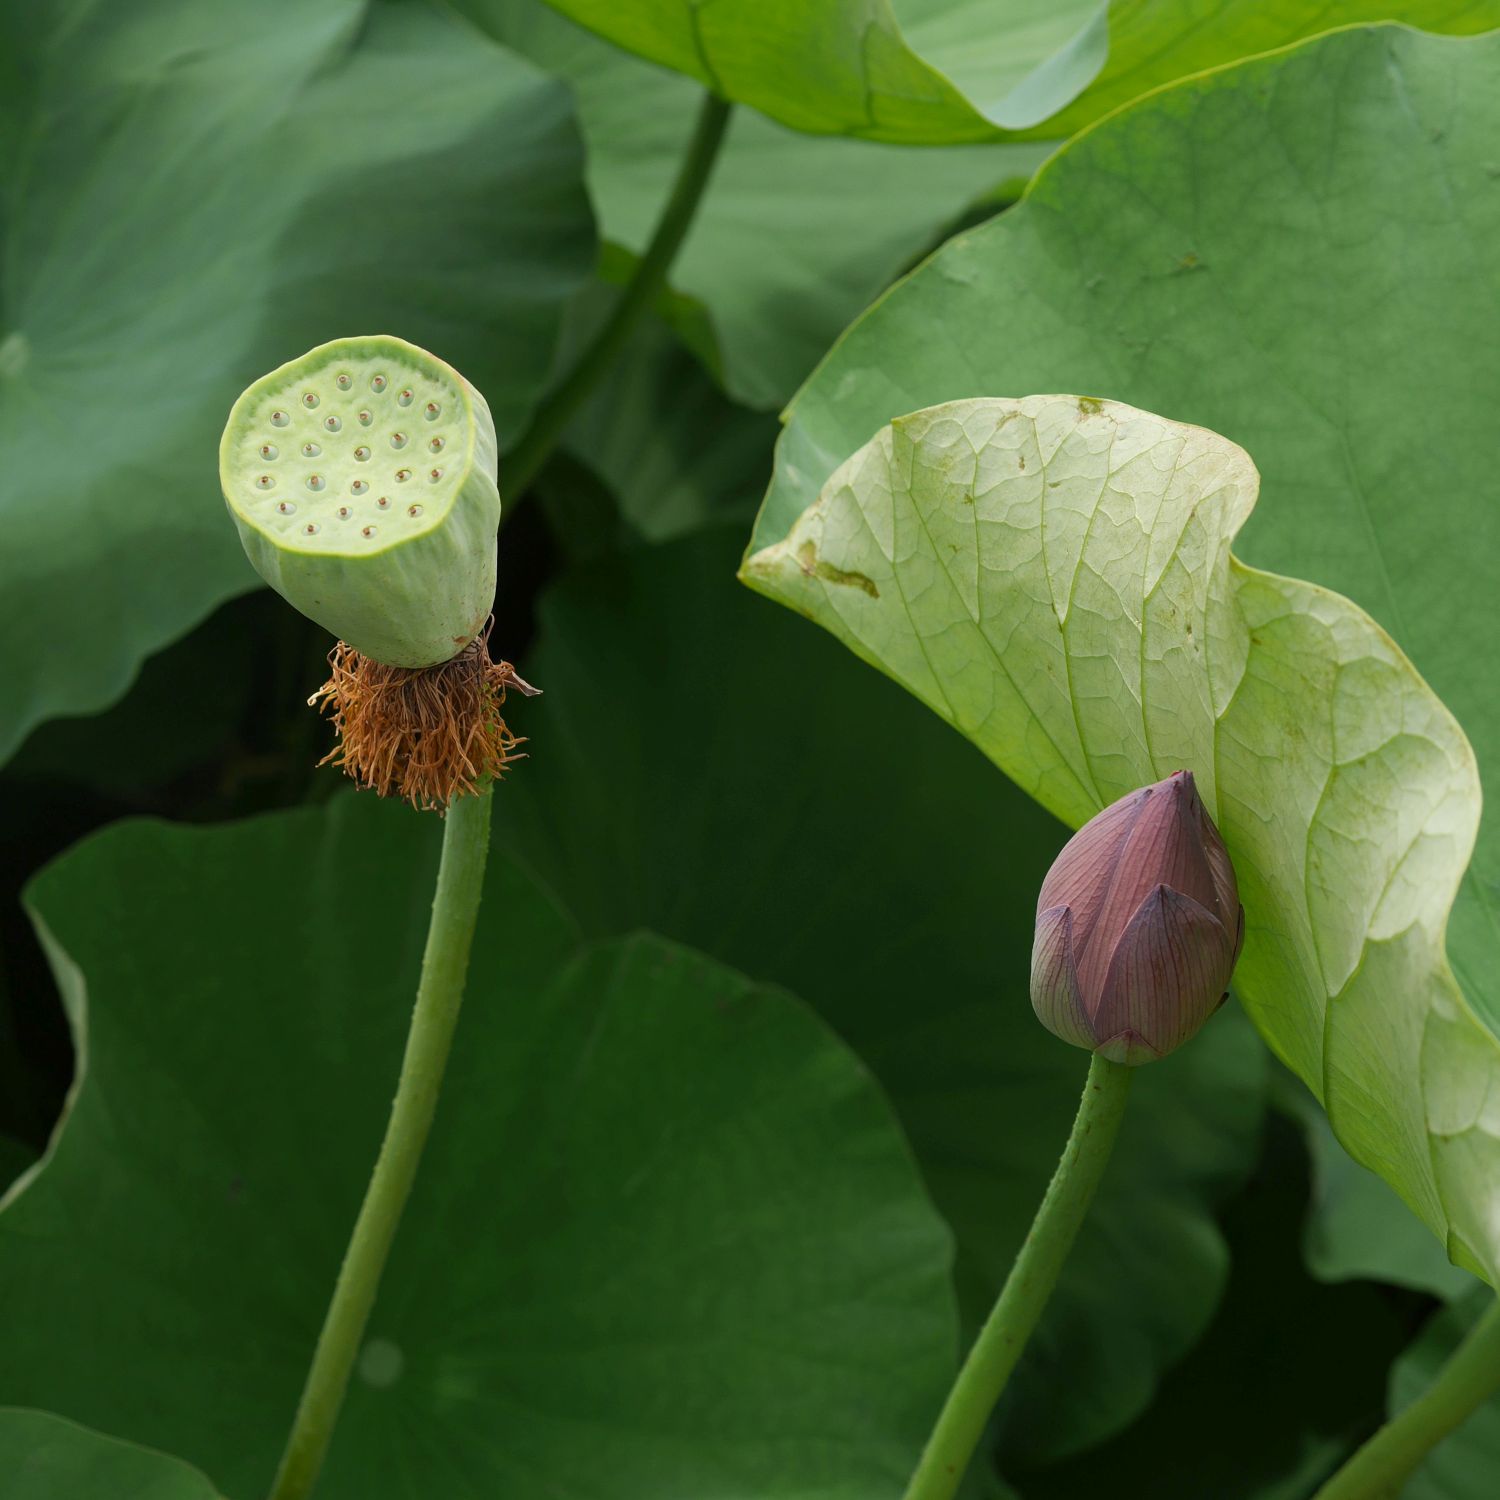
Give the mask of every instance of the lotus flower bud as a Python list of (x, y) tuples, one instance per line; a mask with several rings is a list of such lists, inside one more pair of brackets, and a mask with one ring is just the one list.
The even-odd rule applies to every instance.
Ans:
[(1222, 839), (1199, 798), (1191, 772), (1185, 770), (1115, 801), (1083, 826), (1063, 848), (1041, 886), (1032, 962), (1031, 996), (1038, 1017), (1057, 1037), (1131, 1067), (1163, 1056), (1193, 1036), (1224, 999), (1243, 939), (1243, 918), (1234, 871)]

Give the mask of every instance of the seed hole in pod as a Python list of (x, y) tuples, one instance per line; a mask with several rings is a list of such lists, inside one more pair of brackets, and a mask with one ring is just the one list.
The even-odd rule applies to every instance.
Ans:
[(309, 535), (313, 535), (317, 533), (319, 529), (317, 523), (309, 522), (303, 528), (304, 534)]
[(401, 391), (398, 396), (398, 404), (404, 407), (410, 405), (414, 399), (414, 394), (412, 390), (408, 388)]
[(367, 409), (363, 409), (358, 412), (358, 420), (362, 426), (369, 426), (373, 420), (372, 413)]
[(362, 445), (354, 448), (353, 455), (356, 461), (360, 462), (364, 462), (368, 461), (371, 455), (371, 450), (366, 446)]
[(325, 418), (324, 424), (325, 428), (331, 432), (336, 432), (341, 430), (341, 419), (335, 415), (331, 415)]
[(346, 373), (340, 373), (336, 378), (336, 383), (339, 389), (343, 391), (350, 390), (352, 383), (352, 377)]
[(309, 391), (304, 393), (302, 397), (302, 403), (306, 408), (311, 409), (316, 408), (319, 404), (319, 397), (313, 392)]
[(424, 414), (427, 420), (432, 421), (436, 420), (440, 414), (441, 408), (436, 402), (428, 402), (424, 409)]
[(306, 457), (314, 457), (320, 455), (322, 451), (321, 446), (315, 442), (308, 441), (303, 444), (300, 451)]
[(429, 471), (429, 481), (435, 483), (441, 479), (443, 472), (442, 468), (435, 467)]
[(408, 516), (415, 518), (423, 514), (423, 507), (419, 504), (412, 504), (408, 509)]
[(376, 503), (379, 508), (384, 509), (389, 508), (391, 502), (388, 496), (383, 495), (378, 498)]
[(371, 389), (377, 393), (383, 393), (387, 387), (388, 382), (387, 377), (383, 374), (375, 374), (370, 381)]
[(390, 442), (393, 449), (399, 450), (405, 447), (408, 441), (407, 434), (398, 431), (391, 433)]
[(306, 482), (309, 489), (313, 491), (320, 491), (325, 488), (325, 481), (324, 477), (318, 474), (313, 474), (308, 477)]
[(295, 513), (296, 508), (294, 503), (286, 500), (278, 502), (276, 509), (280, 514), (287, 515)]
[(362, 528), (361, 535), (367, 538), (373, 537), (376, 533), (376, 527), (372, 525), (367, 525)]
[(268, 443), (262, 445), (259, 450), (261, 457), (266, 460), (275, 460), (279, 455), (279, 450), (273, 445)]
[(268, 490), (274, 487), (275, 481), (273, 477), (267, 474), (261, 474), (256, 481), (256, 486), (261, 490)]
[(290, 420), (287, 412), (281, 410), (277, 410), (272, 413), (270, 418), (272, 425), (279, 428), (283, 428), (287, 426)]
[(396, 471), (395, 476), (398, 483), (403, 483), (409, 480), (412, 476), (412, 470), (404, 468)]
[(357, 496), (366, 493), (369, 487), (366, 481), (361, 479), (357, 479), (352, 482), (350, 487), (351, 493)]
[(441, 452), (444, 446), (444, 439), (440, 436), (435, 436), (428, 444), (430, 451), (434, 453)]
[(348, 519), (352, 513), (350, 507), (346, 506), (340, 506), (337, 510), (337, 514), (340, 519)]

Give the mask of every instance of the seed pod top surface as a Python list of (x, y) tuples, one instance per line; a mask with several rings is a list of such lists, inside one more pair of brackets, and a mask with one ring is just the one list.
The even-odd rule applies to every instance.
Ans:
[(477, 636), (492, 608), (500, 502), (496, 482), (496, 444), (491, 416), (481, 394), (449, 365), (410, 343), (385, 335), (342, 339), (321, 345), (254, 382), (234, 404), (221, 442), (219, 471), (226, 501), (252, 564), (290, 603), (366, 656), (391, 666), (421, 667), (448, 660)]
[(1122, 1062), (1136, 1064), (1164, 1055), (1191, 1037), (1222, 1002), (1243, 938), (1243, 920), (1233, 868), (1222, 839), (1202, 803), (1190, 772), (1182, 771), (1112, 803), (1076, 833), (1061, 852), (1044, 881), (1039, 900), (1030, 990), (1037, 1015), (1059, 1037)]

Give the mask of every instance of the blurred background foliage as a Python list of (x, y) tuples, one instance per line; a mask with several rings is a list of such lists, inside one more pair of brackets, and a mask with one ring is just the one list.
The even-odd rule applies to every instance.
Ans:
[[(391, 1271), (389, 1348), (489, 1339), (512, 1359), (365, 1367), (326, 1487), (331, 1497), (522, 1494), (540, 1473), (569, 1495), (720, 1494), (896, 1495), (964, 1336), (995, 1293), (1064, 1139), (1085, 1061), (1037, 1028), (1024, 997), (1036, 886), (1066, 833), (912, 698), (734, 580), (772, 465), (780, 411), (798, 391), (776, 481), (799, 505), (884, 416), (948, 395), (1086, 390), (1210, 424), (1247, 445), (1267, 478), (1250, 557), (1346, 590), (1381, 618), (1458, 711), (1486, 762), (1496, 708), (1463, 679), (1463, 653), (1496, 622), (1493, 443), (1475, 419), (1500, 387), (1500, 48), (1500, 4), (1176, 0), (990, 7), (953, 0), (681, 0), (281, 0), (246, 8), (197, 0), (79, 1), (0, 15), (0, 819), (0, 1183), (34, 1167), (82, 1078), (67, 1144), (0, 1213), (0, 1280), (25, 1293), (0, 1342), (0, 1406), (35, 1406), (179, 1456), (240, 1498), (264, 1481), (387, 1095), (437, 830), (348, 793), (317, 762), (330, 732), (305, 706), (331, 642), (257, 584), (220, 509), (214, 455), (224, 412), (247, 381), (325, 337), (378, 328), (434, 348), (486, 392), (504, 453), (613, 307), (650, 237), (708, 84), (738, 102), (706, 196), (669, 280), (525, 494), (506, 491), (494, 644), (547, 693), (514, 714), (531, 752), (497, 797), (497, 852), (455, 1109), (436, 1142), (427, 1223)], [(1232, 1007), (1194, 1045), (1147, 1072), (1096, 1210), (1002, 1412), (973, 1494), (1299, 1500), (1425, 1379), (1474, 1313), (1473, 1287), (1382, 1183), (1343, 1155), (1321, 1115)], [(1437, 1450), (1414, 1494), (1482, 1500), (1500, 1472), (1497, 1406)], [(135, 1477), (141, 1451), (31, 1417), (0, 1420), (0, 1452), (21, 1443)], [(1420, 45), (1453, 86), (1424, 112), (1376, 64), (1403, 55), (1391, 17), (1441, 35)], [(1462, 955), (1488, 941), (1493, 874), (1485, 852), (1454, 932)], [(653, 1328), (681, 1367), (570, 1363), (592, 1338), (650, 1352)], [(203, 1494), (203, 1477), (176, 1462), (153, 1479), (163, 1500)], [(548, 1168), (577, 1196), (547, 1220)], [(759, 1331), (768, 1341), (730, 1382), (714, 1383)], [(684, 1391), (699, 1440), (672, 1446)], [(1302, 42), (1274, 76), (1251, 55)], [(311, 1137), (317, 1174), (288, 1170)]]

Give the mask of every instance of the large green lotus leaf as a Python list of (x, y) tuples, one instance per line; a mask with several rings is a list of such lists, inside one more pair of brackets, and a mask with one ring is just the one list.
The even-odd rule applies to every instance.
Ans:
[(1500, 24), (1496, 0), (1200, 0), (1029, 0), (998, 6), (983, 0), (714, 0), (549, 0), (558, 9), (618, 44), (800, 130), (927, 145), (989, 139), (1027, 130), (1063, 137), (1158, 86), (1341, 26), (1392, 19), (1452, 33), (1473, 33)]
[[(626, 49), (686, 75), (709, 89), (753, 107), (797, 130), (919, 145), (982, 141), (1043, 122), (1078, 95), (1098, 72), (1108, 48), (1104, 0), (1022, 0), (997, 11), (969, 0), (808, 0), (666, 0), (549, 0), (553, 7)], [(952, 77), (922, 55), (922, 41), (930, 43)]]
[[(860, 1499), (898, 1494), (955, 1358), (948, 1242), (878, 1088), (805, 1006), (650, 935), (581, 949), (569, 920), (511, 863), (494, 862), (447, 1090), (318, 1493), (329, 1500), (491, 1500), (495, 1495), (707, 1500), (763, 1495)], [(205, 830), (143, 822), (120, 823), (72, 851), (34, 881), (30, 896), (74, 1021), (85, 1070), (45, 1165), (0, 1212), (0, 1282), (8, 1288), (0, 1399), (49, 1409), (190, 1458), (233, 1496), (264, 1494), (383, 1127), (414, 985), (437, 856), (437, 821), (353, 795), (328, 807)]]
[[(1050, 148), (1032, 143), (941, 149), (904, 148), (797, 134), (755, 113), (736, 111), (694, 223), (672, 271), (672, 284), (707, 306), (722, 354), (722, 378), (735, 398), (760, 407), (780, 407), (847, 323), (948, 227), (970, 202), (1003, 181), (1025, 183)], [(588, 145), (587, 179), (604, 236), (637, 253), (648, 243), (681, 161), (703, 94), (690, 80), (666, 74), (610, 46), (532, 0), (460, 0), (460, 8), (485, 31), (573, 84)]]
[[(1493, 1500), (1500, 1468), (1500, 1395), (1493, 1395), (1435, 1448), (1400, 1492), (1403, 1500)], [(1479, 1316), (1485, 1311), (1493, 1294), (1478, 1290), (1474, 1295), (1441, 1311), (1391, 1369), (1389, 1409), (1393, 1416), (1428, 1389)]]
[(120, 6), (89, 3), (6, 13), (0, 44), (23, 83), (0, 91), (5, 278), (0, 324), (0, 523), (0, 757), (40, 718), (98, 709), (120, 695), (141, 659), (256, 579), (224, 518), (213, 457), (224, 415), (238, 390), (268, 367), (351, 327), (395, 330), (450, 357), (487, 393), (502, 439), (519, 429), (546, 377), (563, 306), (591, 265), (593, 240), (578, 137), (565, 88), (428, 7), (343, 0), (282, 0), (238, 8), (162, 0)]
[[(548, 688), (523, 767), (499, 807), (502, 835), (598, 936), (646, 925), (788, 985), (818, 1008), (873, 1068), (901, 1116), (931, 1190), (958, 1238), (957, 1282), (969, 1327), (987, 1311), (1039, 1201), (1068, 1131), (1087, 1061), (1037, 1025), (1025, 993), (1037, 889), (1066, 832), (912, 700), (793, 619), (768, 610), (733, 581), (738, 537), (711, 533), (579, 569), (545, 595), (528, 673)], [(1183, 1354), (1212, 1315), (1227, 1265), (1213, 1210), (1253, 1161), (1261, 1112), (1264, 1052), (1241, 1016), (1227, 1012), (1191, 1048), (1140, 1078), (1122, 1141), (1056, 1298), (1012, 1390), (1008, 1456), (1041, 1458), (1105, 1436), (1145, 1406), (1160, 1370)]]
[[(1500, 388), (1500, 205), (1494, 144), (1500, 129), (1500, 35), (1456, 41), (1380, 27), (1348, 31), (1165, 90), (1103, 123), (1054, 157), (1015, 210), (952, 241), (849, 331), (794, 403), (755, 544), (779, 541), (838, 464), (895, 416), (953, 398), (1059, 390), (1104, 395), (1222, 432), (1249, 450), (1265, 478), (1265, 497), (1243, 536), (1246, 560), (1339, 590), (1370, 611), (1394, 636), (1467, 730), (1492, 793), (1500, 789), (1500, 701), (1483, 666), (1483, 644), (1500, 631), (1500, 512), (1492, 392)], [(1500, 820), (1487, 818), (1448, 930), (1450, 959), (1470, 1000), (1500, 1029)]]
[(1349, 1154), (1387, 1179), (1460, 1263), (1500, 1282), (1500, 1044), (1473, 1013), (1446, 963), (1443, 932), (1477, 832), (1481, 795), (1473, 754), (1457, 723), (1382, 629), (1350, 601), (1312, 585), (1244, 567), (1228, 550), (1256, 500), (1259, 478), (1246, 452), (1219, 435), (1095, 398), (1043, 397), (957, 401), (898, 418), (841, 466), (783, 540), (747, 558), (743, 575), (752, 586), (806, 614), (919, 696), (1042, 803), (1074, 827), (1134, 787), (1191, 767), (1235, 862), (1247, 923), (1234, 986), (1267, 1041), (1317, 1095)]
[(6, 1500), (217, 1500), (217, 1492), (203, 1475), (175, 1458), (111, 1438), (46, 1412), (0, 1407), (0, 1473), (4, 1473)]
[[(1081, 96), (1044, 123), (1048, 136), (1068, 137), (1112, 111), (1163, 85), (1342, 27), (1377, 21), (1394, 21), (1452, 35), (1475, 34), (1500, 25), (1500, 3), (1491, 0), (1305, 0), (1114, 0), (1109, 12), (1109, 51), (1104, 66)], [(930, 43), (923, 52), (941, 66), (945, 60)], [(922, 4), (946, 7), (953, 0), (915, 0)], [(955, 27), (950, 44), (962, 48), (962, 33)], [(895, 0), (900, 14), (913, 0)]]

